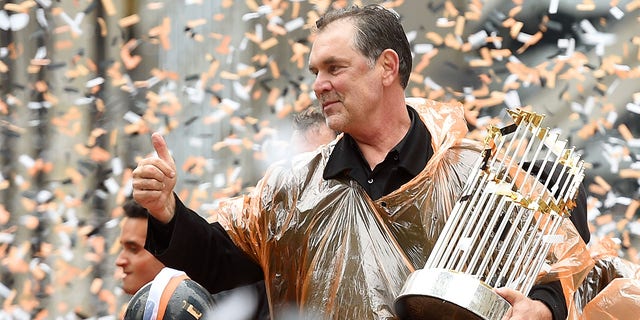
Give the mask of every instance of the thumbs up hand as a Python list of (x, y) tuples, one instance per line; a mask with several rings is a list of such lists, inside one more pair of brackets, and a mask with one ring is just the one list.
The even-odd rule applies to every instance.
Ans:
[(175, 209), (175, 199), (173, 191), (177, 180), (175, 162), (170, 154), (164, 139), (159, 133), (155, 133), (151, 136), (153, 145), (158, 157), (148, 157), (141, 160), (133, 172), (133, 196), (135, 201), (147, 209), (151, 215), (163, 223), (167, 223), (172, 219)]

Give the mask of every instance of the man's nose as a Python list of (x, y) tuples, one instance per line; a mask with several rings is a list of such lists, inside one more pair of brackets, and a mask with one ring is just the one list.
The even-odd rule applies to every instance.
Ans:
[(127, 258), (126, 260), (122, 251), (116, 258), (116, 260), (115, 262), (117, 266), (121, 266), (125, 264), (126, 264), (127, 260)]
[(318, 73), (314, 81), (313, 85), (313, 89), (316, 94), (324, 92), (331, 90), (331, 83), (328, 78), (322, 73)]

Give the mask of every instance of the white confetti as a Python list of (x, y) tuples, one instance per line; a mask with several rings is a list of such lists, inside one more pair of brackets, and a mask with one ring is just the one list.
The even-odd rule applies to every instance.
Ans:
[(304, 19), (301, 17), (298, 18), (293, 20), (292, 20), (286, 23), (285, 23), (284, 27), (287, 32), (291, 32), (300, 28), (304, 26)]
[(128, 113), (127, 111), (123, 117), (124, 119), (130, 123), (136, 123), (142, 119), (140, 115), (137, 114), (132, 111), (128, 111)]
[(612, 6), (609, 11), (610, 13), (615, 19), (620, 20), (624, 17), (624, 13), (621, 9), (616, 6)]
[(104, 180), (104, 184), (110, 194), (116, 194), (120, 187), (119, 183), (112, 177), (111, 177), (105, 181)]
[(556, 14), (558, 11), (559, 4), (559, 0), (551, 0), (549, 6), (548, 12), (551, 14)]
[(637, 114), (640, 114), (640, 105), (633, 103), (627, 103), (626, 106), (626, 110)]
[(416, 54), (424, 54), (430, 52), (434, 49), (434, 46), (431, 44), (415, 44), (413, 52)]
[(105, 80), (104, 78), (100, 77), (96, 77), (96, 78), (89, 80), (86, 84), (86, 88), (91, 88), (104, 84)]
[(24, 167), (28, 168), (32, 168), (35, 164), (35, 160), (29, 156), (25, 154), (23, 154), (19, 156), (19, 161)]

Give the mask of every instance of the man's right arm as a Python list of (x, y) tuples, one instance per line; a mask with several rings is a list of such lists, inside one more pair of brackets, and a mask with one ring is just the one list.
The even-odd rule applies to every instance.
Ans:
[(165, 224), (154, 218), (149, 219), (147, 236), (146, 249), (152, 253), (167, 266), (184, 271), (195, 281), (199, 283), (212, 293), (228, 290), (235, 287), (253, 283), (263, 279), (263, 273), (261, 267), (235, 245), (220, 224), (216, 223), (209, 224), (206, 220), (185, 206), (176, 196), (175, 213), (169, 223)]
[(184, 271), (193, 279), (213, 293), (239, 285), (247, 284), (263, 279), (261, 267), (252, 260), (233, 243), (223, 228), (218, 224), (211, 224), (184, 205), (173, 192), (177, 180), (175, 163), (162, 136), (155, 132), (151, 138), (157, 157), (153, 156), (142, 159), (132, 173), (133, 179), (133, 198), (150, 212), (148, 227), (146, 248), (167, 266)]

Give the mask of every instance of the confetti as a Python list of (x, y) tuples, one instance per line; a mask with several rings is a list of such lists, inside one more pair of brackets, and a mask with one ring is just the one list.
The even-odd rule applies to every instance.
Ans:
[[(272, 160), (269, 148), (284, 148), (293, 115), (314, 103), (313, 76), (307, 71), (314, 22), (323, 12), (362, 1), (145, 1), (137, 3), (32, 0), (4, 4), (0, 9), (0, 31), (11, 35), (0, 47), (0, 143), (5, 167), (0, 172), (0, 190), (17, 196), (0, 205), (0, 243), (7, 272), (0, 276), (0, 294), (5, 312), (10, 309), (14, 318), (116, 318), (128, 298), (120, 290), (114, 260), (118, 250), (117, 235), (122, 212), (118, 208), (132, 191), (131, 173), (138, 160), (151, 153), (150, 132), (162, 132), (167, 138), (181, 178), (176, 190), (186, 204), (215, 219), (214, 211), (221, 197), (237, 196), (249, 190)], [(421, 2), (377, 1), (400, 14), (414, 55), (413, 68), (406, 93), (442, 101), (461, 101), (466, 109), (471, 138), (481, 138), (487, 125), (503, 125), (505, 109), (524, 106), (545, 112), (560, 136), (569, 138), (590, 164), (585, 182), (588, 189), (588, 216), (593, 238), (612, 238), (621, 246), (620, 255), (637, 262), (640, 231), (637, 215), (640, 173), (640, 86), (640, 30), (640, 0), (599, 3), (592, 1), (566, 2), (554, 0), (540, 6), (521, 0), (490, 4), (478, 0)]]

